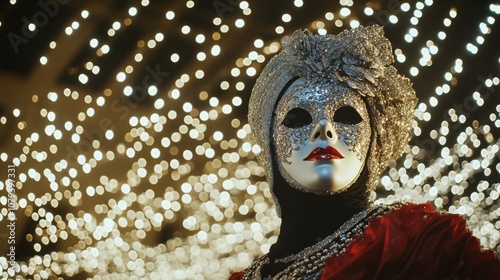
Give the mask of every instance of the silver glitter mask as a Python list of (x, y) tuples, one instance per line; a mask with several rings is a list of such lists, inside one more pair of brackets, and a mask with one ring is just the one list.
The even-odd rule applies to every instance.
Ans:
[(394, 61), (391, 44), (384, 36), (383, 29), (378, 25), (342, 31), (339, 35), (319, 35), (300, 30), (282, 40), (282, 51), (270, 60), (257, 80), (249, 99), (249, 121), (254, 139), (261, 149), (258, 159), (265, 169), (268, 180), (272, 190), (274, 171), (272, 167), (271, 148), (273, 115), (274, 107), (281, 91), (289, 81), (298, 76), (310, 83), (338, 83), (353, 90), (366, 101), (372, 132), (372, 141), (367, 157), (368, 178), (367, 185), (367, 192), (374, 190), (380, 175), (387, 167), (390, 161), (400, 157), (411, 136), (412, 121), (417, 100), (409, 79), (398, 74), (396, 69), (391, 65)]
[[(370, 118), (364, 101), (355, 91), (339, 83), (308, 83), (299, 78), (286, 91), (276, 107), (273, 128), (273, 137), (279, 170), (286, 181), (296, 189), (321, 195), (332, 194), (347, 190), (358, 178), (364, 166), (371, 138)], [(330, 152), (325, 151), (309, 154), (315, 150), (330, 147)]]

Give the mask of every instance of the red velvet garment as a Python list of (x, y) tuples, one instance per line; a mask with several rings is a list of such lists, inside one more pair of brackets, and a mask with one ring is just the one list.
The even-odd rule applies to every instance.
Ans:
[(240, 272), (236, 272), (231, 275), (228, 280), (238, 280), (242, 279), (243, 275), (244, 277), (244, 272), (242, 271)]
[[(500, 279), (500, 262), (491, 251), (482, 251), (478, 239), (472, 236), (466, 228), (465, 218), (458, 215), (436, 213), (431, 204), (408, 204), (381, 217), (372, 219), (359, 240), (351, 242), (347, 252), (338, 256), (334, 256), (327, 262), (321, 279), (487, 279)], [(240, 280), (243, 276), (243, 271), (231, 275), (230, 280)]]
[(379, 218), (371, 220), (361, 239), (351, 243), (347, 252), (341, 255), (332, 257), (327, 263), (321, 279), (500, 279), (500, 262), (491, 251), (482, 251), (478, 239), (472, 236), (466, 228), (465, 219), (459, 215), (443, 214), (436, 213), (431, 204), (411, 205), (406, 205)]

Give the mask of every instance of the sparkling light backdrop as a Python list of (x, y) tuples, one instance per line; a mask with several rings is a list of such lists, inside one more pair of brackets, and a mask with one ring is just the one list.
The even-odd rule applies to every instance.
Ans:
[[(107, 4), (91, 1), (85, 4), (52, 1), (49, 11), (39, 3), (23, 14), (14, 0), (2, 7), (0, 30), (13, 54), (8, 60), (11, 68), (21, 68), (31, 42), (38, 40), (36, 61), (26, 75), (29, 83), (4, 72), (0, 72), (3, 90), (0, 97), (0, 166), (0, 232), (6, 232), (13, 212), (15, 216), (16, 276), (20, 278), (49, 279), (85, 278), (110, 279), (126, 276), (132, 279), (225, 279), (231, 272), (246, 268), (254, 258), (265, 253), (276, 239), (279, 222), (263, 172), (254, 157), (261, 150), (252, 142), (250, 129), (246, 122), (246, 104), (253, 83), (267, 61), (280, 50), (280, 38), (299, 28), (307, 28), (319, 34), (337, 33), (344, 29), (376, 23), (385, 26), (387, 35), (393, 43), (396, 67), (413, 80), (420, 102), (415, 112), (414, 137), (401, 160), (394, 162), (381, 179), (376, 202), (385, 203), (396, 201), (431, 202), (438, 208), (466, 216), (470, 228), (484, 247), (500, 251), (500, 180), (500, 122), (498, 26), (500, 3), (466, 4), (456, 1), (311, 1), (277, 1), (272, 4), (254, 1), (180, 1), (160, 4), (147, 1), (121, 1)], [(0, 275), (4, 278), (15, 276), (9, 272), (7, 234), (0, 236)], [(15, 165), (15, 199), (8, 199), (7, 165)], [(23, 16), (28, 21), (26, 34), (21, 33)], [(55, 32), (53, 22), (62, 22)]]

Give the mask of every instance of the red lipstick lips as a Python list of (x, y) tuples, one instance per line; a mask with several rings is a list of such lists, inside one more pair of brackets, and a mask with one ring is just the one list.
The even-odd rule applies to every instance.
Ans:
[(339, 159), (343, 159), (344, 157), (334, 148), (330, 146), (325, 147), (327, 148), (321, 148), (319, 147), (314, 149), (307, 157), (302, 160), (306, 161), (326, 160)]

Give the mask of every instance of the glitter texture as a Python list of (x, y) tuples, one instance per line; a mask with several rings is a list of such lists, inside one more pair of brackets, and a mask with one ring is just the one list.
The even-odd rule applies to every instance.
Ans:
[[(323, 271), (326, 261), (333, 255), (338, 255), (346, 251), (350, 242), (359, 237), (368, 226), (370, 219), (374, 218), (378, 218), (387, 213), (400, 207), (400, 203), (392, 206), (380, 206), (359, 212), (332, 234), (328, 236), (319, 242), (305, 249), (298, 253), (274, 261), (278, 263), (288, 263), (289, 265), (279, 273), (268, 279), (318, 279)], [(262, 279), (261, 271), (264, 265), (270, 262), (266, 254), (254, 262), (245, 272), (243, 279)]]
[(258, 158), (266, 170), (268, 181), (272, 188), (273, 174), (270, 152), (270, 131), (273, 115), (273, 105), (285, 84), (295, 76), (300, 76), (310, 83), (339, 82), (354, 90), (367, 101), (371, 121), (372, 133), (372, 143), (368, 157), (368, 166), (369, 174), (367, 191), (374, 190), (381, 172), (386, 169), (390, 161), (399, 158), (411, 135), (412, 121), (417, 100), (409, 79), (398, 74), (396, 69), (390, 64), (394, 61), (390, 43), (384, 36), (383, 29), (378, 25), (343, 31), (337, 35), (319, 35), (300, 30), (282, 40), (283, 50), (268, 63), (255, 85), (249, 102), (249, 121), (255, 140), (263, 148)]
[[(310, 138), (311, 132), (321, 119), (327, 119), (332, 123), (334, 131), (341, 141), (349, 146), (349, 150), (354, 152), (359, 160), (364, 160), (369, 147), (370, 137), (371, 132), (368, 112), (364, 102), (360, 96), (355, 93), (355, 91), (339, 83), (325, 82), (321, 84), (293, 84), (280, 100), (276, 109), (273, 127), (273, 138), (275, 142), (276, 155), (278, 158), (278, 166), (281, 173), (287, 182), (297, 189), (318, 194), (329, 194), (338, 193), (339, 191), (332, 192), (314, 191), (299, 184), (283, 167), (283, 163), (289, 163), (288, 159), (291, 155), (293, 150), (298, 150), (299, 145), (304, 145), (306, 141)], [(309, 112), (312, 116), (312, 120), (311, 124), (297, 128), (289, 128), (281, 124), (283, 120), (290, 109), (297, 108), (302, 108)], [(340, 108), (346, 106), (353, 106), (364, 120), (357, 124), (346, 124), (334, 121), (335, 112)], [(359, 175), (360, 171), (355, 179), (347, 186), (340, 191), (344, 191), (355, 182)]]

